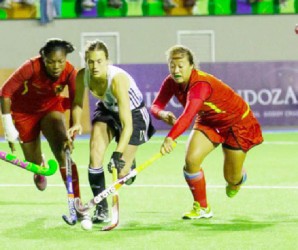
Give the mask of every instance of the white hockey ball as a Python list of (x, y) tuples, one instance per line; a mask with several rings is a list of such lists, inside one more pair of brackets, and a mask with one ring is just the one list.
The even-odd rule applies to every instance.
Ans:
[(82, 229), (87, 230), (91, 230), (93, 225), (91, 220), (89, 219), (84, 219), (81, 221), (81, 225)]

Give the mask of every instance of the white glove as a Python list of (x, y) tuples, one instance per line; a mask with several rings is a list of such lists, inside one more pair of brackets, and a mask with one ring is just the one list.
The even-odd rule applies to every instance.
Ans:
[(11, 114), (3, 114), (2, 117), (2, 122), (4, 130), (5, 139), (10, 142), (14, 142), (18, 139), (19, 135), (19, 132), (17, 131), (13, 122)]

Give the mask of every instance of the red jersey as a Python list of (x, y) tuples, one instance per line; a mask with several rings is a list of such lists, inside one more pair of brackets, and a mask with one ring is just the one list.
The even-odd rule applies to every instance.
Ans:
[[(74, 67), (67, 60), (65, 68), (58, 79), (54, 79), (47, 74), (46, 69), (41, 57), (39, 56), (27, 61), (13, 73), (5, 83), (0, 91), (0, 95), (3, 97), (7, 97), (11, 98), (11, 108), (12, 112), (25, 113), (31, 113), (47, 111), (51, 107), (60, 102), (63, 107), (68, 109), (73, 100), (74, 96), (76, 71)], [(65, 98), (61, 96), (61, 93), (67, 84), (69, 91), (69, 99), (67, 104), (64, 102)]]
[(164, 80), (157, 96), (153, 102), (151, 110), (152, 114), (158, 119), (158, 112), (163, 109), (172, 97), (175, 96), (185, 109), (169, 132), (168, 136), (174, 139), (183, 133), (190, 125), (196, 115), (199, 115), (200, 119), (200, 124), (210, 127), (220, 131), (224, 130), (232, 126), (247, 116), (250, 110), (248, 104), (230, 87), (212, 75), (196, 69), (194, 69), (191, 74), (190, 79), (188, 84), (177, 84), (170, 75)]

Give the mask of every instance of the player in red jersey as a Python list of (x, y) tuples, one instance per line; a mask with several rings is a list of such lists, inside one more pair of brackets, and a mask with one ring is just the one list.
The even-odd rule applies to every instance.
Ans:
[[(68, 140), (66, 133), (64, 111), (70, 108), (70, 104), (74, 97), (76, 70), (72, 64), (66, 59), (67, 54), (71, 53), (74, 49), (71, 43), (57, 38), (48, 40), (44, 46), (40, 49), (40, 56), (35, 57), (28, 60), (12, 74), (4, 84), (0, 92), (2, 117), (3, 126), (6, 140), (13, 144), (18, 138), (21, 142), (21, 147), (26, 160), (39, 165), (43, 163), (40, 134), (42, 132), (48, 142), (53, 153), (59, 164), (62, 177), (66, 184), (65, 154), (64, 150)], [(75, 197), (80, 197), (79, 182), (76, 165), (73, 163), (72, 167), (74, 192)], [(44, 190), (46, 187), (46, 180), (44, 176), (34, 175), (34, 182), (39, 190)], [(69, 98), (63, 97), (60, 93), (68, 86)]]
[[(173, 126), (164, 140), (160, 150), (162, 154), (170, 153), (172, 150), (173, 141), (181, 135), (191, 124), (194, 118), (196, 117), (195, 123), (187, 144), (184, 171), (185, 180), (189, 186), (194, 198), (193, 209), (183, 215), (182, 219), (188, 219), (211, 218), (213, 214), (207, 201), (206, 194), (206, 186), (204, 174), (201, 165), (206, 156), (220, 144), (222, 144), (224, 159), (224, 177), (227, 183), (226, 190), (227, 197), (234, 197), (247, 177), (243, 165), (248, 150), (263, 141), (260, 125), (247, 104), (233, 89), (214, 76), (195, 68), (194, 61), (194, 54), (186, 47), (177, 45), (170, 48), (167, 53), (170, 75), (165, 78), (150, 110), (155, 117)], [(165, 106), (174, 95), (183, 106), (184, 110), (180, 117), (176, 118), (172, 112), (164, 110)]]

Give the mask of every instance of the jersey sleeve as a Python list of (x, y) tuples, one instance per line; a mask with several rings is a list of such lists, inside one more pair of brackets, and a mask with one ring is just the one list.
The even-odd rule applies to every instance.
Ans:
[(171, 86), (169, 78), (166, 78), (163, 82), (159, 91), (151, 106), (150, 110), (152, 114), (156, 119), (160, 119), (158, 115), (159, 112), (164, 109), (167, 104), (170, 100), (174, 94), (174, 88)]
[(191, 124), (194, 118), (202, 107), (204, 101), (210, 96), (211, 92), (211, 88), (209, 84), (207, 83), (202, 82), (198, 82), (198, 83), (192, 85), (192, 86), (189, 90), (187, 96), (187, 101), (183, 112), (177, 120), (172, 128), (169, 132), (167, 136), (167, 137), (171, 137), (174, 140), (187, 130), (187, 129)]
[(4, 84), (1, 90), (0, 95), (3, 97), (10, 97), (19, 89), (23, 87), (24, 83), (32, 77), (33, 73), (33, 69), (32, 64), (30, 60), (28, 60), (11, 75)]

